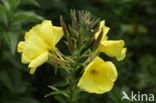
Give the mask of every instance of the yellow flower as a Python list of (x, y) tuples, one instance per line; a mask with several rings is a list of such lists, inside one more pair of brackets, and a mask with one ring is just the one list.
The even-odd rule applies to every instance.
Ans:
[(115, 66), (112, 62), (108, 61), (109, 62), (103, 61), (100, 57), (96, 57), (85, 69), (85, 70), (80, 80), (79, 81), (78, 86), (79, 88), (84, 90), (90, 93), (94, 93), (101, 94), (107, 92), (111, 90), (117, 77), (117, 71)]
[(101, 52), (103, 52), (107, 55), (111, 57), (117, 57), (115, 58), (119, 61), (124, 59), (126, 54), (127, 48), (124, 48), (125, 43), (124, 40), (107, 40), (108, 38), (106, 35), (108, 32), (110, 28), (106, 27), (105, 25), (105, 21), (101, 21), (100, 24), (100, 31), (95, 34), (95, 38), (97, 38), (102, 29), (103, 33), (103, 36), (99, 46), (97, 50)]
[(36, 68), (43, 64), (44, 63), (48, 60), (49, 52), (49, 51), (53, 51), (57, 48), (55, 47), (59, 40), (61, 39), (63, 35), (63, 31), (61, 27), (53, 26), (51, 22), (52, 21), (46, 20), (42, 22), (42, 23), (35, 26), (28, 32), (26, 32), (25, 37), (25, 41), (23, 41), (19, 42), (18, 47), (18, 52), (21, 52), (22, 54), (22, 63), (28, 64), (29, 63), (30, 63), (28, 67), (30, 68), (30, 73), (33, 74), (35, 72)]
[(110, 29), (110, 28), (105, 26), (105, 21), (103, 19), (100, 23), (99, 29), (100, 29), (95, 35), (96, 40), (97, 38), (98, 37), (100, 32), (103, 31), (103, 35), (102, 40), (107, 40), (108, 37), (106, 36), (108, 32)]

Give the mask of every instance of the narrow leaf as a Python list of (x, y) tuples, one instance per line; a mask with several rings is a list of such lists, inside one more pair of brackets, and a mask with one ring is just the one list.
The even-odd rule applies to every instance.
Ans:
[(101, 31), (97, 39), (97, 41), (96, 39), (93, 45), (93, 50), (96, 50), (98, 47), (102, 39), (103, 35), (103, 31), (101, 29)]
[(73, 41), (70, 36), (68, 32), (67, 34), (67, 38), (68, 46), (69, 51), (73, 51), (74, 47), (74, 45)]
[(64, 21), (62, 15), (60, 18), (60, 22), (61, 26), (63, 29), (63, 31), (66, 38), (67, 36), (67, 31), (68, 29), (66, 23)]

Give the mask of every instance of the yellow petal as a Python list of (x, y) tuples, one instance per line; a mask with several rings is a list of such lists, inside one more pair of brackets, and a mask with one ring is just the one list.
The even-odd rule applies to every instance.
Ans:
[(117, 77), (117, 73), (115, 65), (111, 62), (107, 62), (103, 61), (100, 57), (96, 57), (85, 69), (85, 70), (82, 76), (79, 81), (78, 86), (80, 88), (90, 93), (94, 93), (101, 94), (107, 92), (111, 90)]
[(39, 24), (32, 28), (33, 29), (29, 32), (32, 32), (36, 34), (43, 40), (44, 40), (44, 41), (47, 45), (49, 49), (55, 48), (54, 47), (55, 45), (53, 41), (53, 33), (51, 21), (46, 20), (44, 21), (40, 24)]
[(17, 49), (18, 52), (23, 52), (25, 46), (25, 42), (21, 41), (22, 42), (19, 42)]
[(108, 72), (109, 76), (108, 76), (112, 81), (116, 81), (117, 77), (118, 74), (115, 66), (112, 62), (109, 61), (105, 63), (109, 64), (107, 65), (113, 70), (111, 70), (109, 74)]
[[(26, 32), (26, 34), (25, 35), (27, 35), (26, 38), (28, 39), (26, 41), (29, 41), (35, 45), (44, 50), (48, 50), (48, 45), (44, 42), (44, 40), (38, 36), (37, 33), (32, 30), (28, 32)], [(28, 35), (29, 35), (29, 36)], [(28, 36), (28, 37), (27, 37)]]
[(27, 58), (31, 59), (31, 60), (35, 58), (45, 52), (47, 52), (47, 50), (43, 48), (40, 48), (38, 44), (37, 46), (34, 42), (38, 42), (34, 40), (36, 39), (31, 39), (26, 41), (25, 42), (25, 47), (23, 51), (23, 53), (26, 57), (27, 55)]
[(31, 59), (23, 53), (22, 56), (22, 61), (21, 59), (22, 63), (27, 64), (31, 62), (33, 60)]
[(29, 66), (28, 67), (30, 68), (30, 72), (32, 75), (35, 71), (37, 67), (38, 67), (47, 61), (48, 61), (48, 52), (46, 52), (42, 54), (30, 62)]
[(26, 64), (29, 63), (35, 58), (45, 52), (48, 51), (46, 44), (44, 43), (42, 39), (41, 39), (37, 36), (33, 34), (30, 35), (30, 32), (27, 32), (26, 35), (32, 36), (28, 38), (27, 39), (24, 43), (22, 42), (21, 41), (18, 45), (18, 50), (19, 48), (22, 53), (23, 51), (22, 56), (22, 63)]
[(29, 32), (33, 32), (36, 33), (39, 37), (45, 41), (48, 46), (49, 49), (52, 50), (54, 49), (57, 42), (61, 39), (63, 35), (63, 31), (61, 27), (57, 27), (52, 25), (51, 21), (47, 20), (44, 21), (40, 24), (39, 24), (32, 28), (32, 31)]
[(42, 23), (35, 26), (32, 29), (25, 33), (25, 41), (18, 44), (18, 52), (22, 52), (22, 63), (28, 64), (30, 62), (29, 67), (32, 68), (30, 71), (32, 74), (36, 69), (37, 67), (43, 63), (43, 61), (47, 60), (48, 56), (47, 56), (49, 51), (54, 50), (56, 49), (56, 45), (63, 36), (63, 32), (62, 27), (53, 26), (51, 22), (52, 21), (46, 20), (42, 22)]
[(54, 35), (53, 39), (55, 44), (57, 44), (59, 40), (63, 37), (63, 32), (62, 27), (53, 26), (53, 31)]
[(106, 40), (108, 41), (101, 41), (100, 45), (99, 46), (98, 51), (103, 52), (107, 55), (111, 57), (115, 57), (118, 59), (116, 60), (120, 60), (124, 59), (126, 53), (126, 49), (122, 47), (125, 45), (124, 40), (115, 40), (117, 41), (113, 40), (115, 41), (111, 40)]
[(33, 30), (29, 30), (31, 31), (25, 33), (25, 35), (24, 39), (26, 40), (30, 39), (31, 35), (35, 35), (34, 34), (30, 32), (33, 32)]
[(123, 48), (121, 52), (120, 56), (118, 56), (117, 60), (119, 61), (123, 60), (126, 56), (127, 48)]
[(100, 23), (99, 30), (95, 35), (95, 39), (97, 39), (101, 31), (103, 31), (103, 35), (102, 40), (107, 40), (108, 37), (106, 36), (108, 32), (110, 29), (110, 28), (105, 26), (105, 21), (103, 19)]

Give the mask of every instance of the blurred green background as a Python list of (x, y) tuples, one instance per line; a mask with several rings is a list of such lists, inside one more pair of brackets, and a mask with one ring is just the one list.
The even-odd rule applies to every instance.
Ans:
[[(68, 22), (69, 20), (69, 13), (70, 9), (83, 10), (87, 10), (97, 17), (106, 20), (106, 25), (111, 28), (110, 32), (108, 34), (110, 39), (123, 39), (125, 40), (128, 51), (126, 59), (118, 63), (115, 59), (112, 59), (116, 66), (118, 70), (119, 75), (114, 87), (112, 91), (104, 94), (103, 95), (89, 94), (85, 92), (82, 93), (80, 99), (80, 103), (132, 103), (134, 102), (121, 101), (122, 93), (123, 89), (128, 94), (132, 91), (136, 92), (139, 91), (142, 93), (153, 93), (156, 97), (156, 33), (156, 0), (0, 0), (0, 103), (58, 103), (53, 97), (53, 96), (45, 98), (44, 96), (51, 91), (47, 86), (54, 83), (59, 80), (63, 79), (60, 74), (55, 76), (54, 71), (52, 66), (48, 64), (45, 64), (38, 68), (34, 75), (29, 75), (27, 68), (27, 65), (22, 64), (20, 61), (20, 55), (16, 51), (17, 42), (23, 40), (24, 36), (24, 32), (28, 31), (31, 27), (40, 22), (44, 19), (48, 19), (52, 20), (54, 25), (59, 25), (59, 21), (60, 15), (63, 15)], [(152, 103), (150, 102), (144, 102), (147, 103)]]

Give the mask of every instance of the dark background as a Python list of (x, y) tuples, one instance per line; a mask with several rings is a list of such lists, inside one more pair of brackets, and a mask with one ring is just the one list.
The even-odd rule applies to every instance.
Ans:
[[(115, 64), (117, 68), (118, 72), (118, 78), (113, 89), (109, 92), (102, 95), (90, 94), (83, 92), (81, 95), (80, 103), (121, 103), (122, 92), (123, 90), (127, 93), (130, 94), (131, 91), (145, 93), (149, 94), (151, 93), (156, 95), (156, 33), (156, 0), (0, 0), (0, 103), (57, 103), (53, 97), (53, 96), (46, 98), (43, 96), (51, 91), (47, 86), (56, 82), (63, 79), (60, 72), (57, 76), (54, 73), (53, 67), (49, 64), (45, 64), (38, 68), (34, 75), (30, 75), (27, 68), (27, 65), (22, 64), (20, 60), (21, 55), (17, 52), (16, 48), (18, 41), (23, 40), (24, 36), (24, 32), (28, 31), (34, 25), (41, 22), (41, 20), (46, 19), (52, 20), (54, 25), (60, 25), (59, 22), (60, 15), (63, 15), (66, 21), (69, 21), (69, 13), (70, 9), (81, 10), (86, 10), (90, 11), (93, 15), (102, 19), (106, 20), (106, 25), (111, 28), (110, 32), (108, 34), (110, 39), (118, 40), (119, 39), (124, 39), (126, 43), (128, 50), (126, 58), (122, 61), (118, 63), (115, 59), (111, 59)], [(132, 103), (125, 100), (123, 103)], [(149, 101), (144, 103), (150, 103)]]

